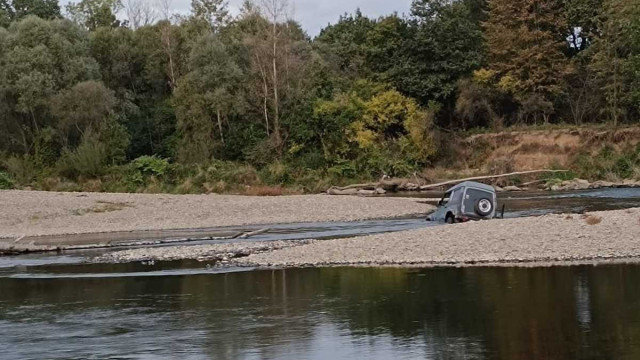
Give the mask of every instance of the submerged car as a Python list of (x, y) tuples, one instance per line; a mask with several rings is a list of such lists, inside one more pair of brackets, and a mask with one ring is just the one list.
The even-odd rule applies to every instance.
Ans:
[(475, 220), (479, 220), (492, 219), (496, 217), (497, 201), (496, 191), (493, 187), (485, 184), (474, 182), (464, 182), (449, 189), (440, 201), (435, 212), (428, 216), (427, 221), (442, 221), (450, 224)]

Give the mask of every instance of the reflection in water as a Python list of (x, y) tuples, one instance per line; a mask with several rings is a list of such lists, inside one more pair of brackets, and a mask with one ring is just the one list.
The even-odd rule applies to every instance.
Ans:
[(426, 269), (302, 269), (160, 277), (23, 279), (19, 278), (0, 278), (0, 344), (3, 359), (40, 358), (151, 358), (158, 357), (232, 359), (320, 359), (333, 358), (414, 359), (590, 359), (599, 358), (640, 359), (640, 265), (615, 266), (523, 269), (513, 268)]

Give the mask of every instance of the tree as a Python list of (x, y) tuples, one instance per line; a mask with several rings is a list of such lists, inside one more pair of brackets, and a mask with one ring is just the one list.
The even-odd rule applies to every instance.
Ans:
[(120, 26), (120, 22), (116, 18), (115, 14), (122, 10), (122, 4), (120, 0), (82, 0), (78, 3), (71, 2), (67, 4), (66, 9), (69, 17), (78, 24), (92, 31), (100, 27), (116, 27)]
[(106, 88), (101, 82), (91, 80), (79, 83), (68, 89), (62, 91), (51, 98), (51, 112), (57, 119), (57, 128), (63, 138), (64, 144), (68, 147), (75, 147), (88, 131), (99, 132), (103, 126), (113, 114), (116, 101), (113, 91)]
[(599, 32), (598, 27), (598, 19), (602, 10), (602, 6), (603, 0), (564, 0), (567, 23), (567, 30), (569, 46), (568, 47), (570, 54), (576, 54), (586, 49), (593, 43)]
[(606, 112), (609, 119), (616, 125), (628, 114), (628, 106), (633, 100), (632, 84), (638, 81), (638, 73), (632, 70), (637, 61), (640, 48), (638, 44), (638, 16), (640, 16), (640, 6), (634, 0), (604, 0), (603, 17), (599, 25), (602, 34), (595, 42), (593, 46), (594, 54), (591, 68), (596, 72), (601, 88), (605, 94), (606, 104)]
[(325, 56), (335, 57), (332, 62), (336, 63), (341, 71), (348, 76), (352, 77), (365, 76), (368, 74), (367, 67), (367, 45), (369, 32), (373, 30), (376, 22), (363, 15), (359, 9), (352, 15), (342, 15), (337, 23), (322, 29), (315, 41), (325, 52)]
[[(533, 104), (533, 98), (545, 103), (553, 102), (565, 92), (565, 80), (571, 70), (570, 63), (566, 61), (565, 50), (567, 48), (566, 31), (568, 27), (562, 2), (550, 0), (539, 1), (527, 0), (494, 0), (489, 3), (489, 18), (485, 26), (485, 37), (487, 42), (489, 57), (489, 68), (497, 73), (498, 79), (498, 86), (503, 90), (511, 93), (522, 102)], [(546, 110), (541, 115), (547, 121), (551, 114)], [(549, 109), (545, 105), (539, 109)]]
[(181, 143), (179, 156), (182, 161), (192, 163), (200, 163), (211, 159), (216, 142), (215, 135), (219, 138), (221, 145), (225, 142), (224, 131), (225, 123), (229, 124), (229, 118), (241, 111), (242, 107), (242, 96), (239, 92), (242, 76), (242, 72), (227, 51), (225, 45), (210, 35), (204, 35), (196, 44), (191, 54), (189, 63), (192, 70), (181, 79), (176, 89), (173, 102), (175, 106)]
[(57, 0), (0, 0), (0, 26), (8, 26), (10, 22), (20, 20), (30, 15), (34, 15), (43, 19), (55, 19), (61, 17), (59, 5)]
[(461, 78), (470, 75), (484, 63), (484, 43), (482, 35), (480, 22), (484, 4), (473, 1), (417, 0), (412, 3), (412, 25), (417, 28), (415, 38), (408, 50), (410, 55), (410, 61), (402, 80), (397, 87), (406, 94), (418, 98), (425, 106), (432, 100), (451, 105), (455, 93), (457, 81)]
[(125, 9), (128, 21), (128, 25), (133, 29), (136, 29), (142, 26), (147, 26), (153, 24), (159, 16), (157, 9), (150, 3), (150, 0), (125, 0)]
[(210, 32), (215, 33), (229, 22), (229, 14), (227, 2), (224, 0), (191, 0), (191, 17), (187, 20), (197, 28), (204, 28), (209, 30)]
[(51, 118), (49, 112), (51, 98), (60, 90), (69, 88), (82, 81), (93, 79), (99, 77), (97, 64), (89, 55), (87, 34), (69, 21), (63, 20), (47, 21), (31, 16), (13, 24), (9, 29), (4, 41), (6, 48), (0, 59), (0, 67), (4, 73), (0, 78), (0, 88), (3, 94), (2, 99), (8, 109), (3, 120), (14, 122), (12, 138), (21, 143), (25, 153), (31, 152), (36, 139), (45, 127), (56, 127), (55, 119)]

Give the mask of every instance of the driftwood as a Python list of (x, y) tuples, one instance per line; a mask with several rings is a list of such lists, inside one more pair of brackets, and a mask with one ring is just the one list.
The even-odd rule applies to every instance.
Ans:
[(527, 171), (496, 175), (488, 176), (483, 176), (460, 179), (443, 182), (435, 184), (425, 185), (420, 187), (420, 190), (430, 190), (450, 185), (455, 185), (463, 182), (470, 181), (475, 181), (496, 179), (500, 178), (516, 176), (543, 173), (553, 173), (568, 172), (568, 170), (535, 170), (531, 171)]
[[(381, 180), (380, 182), (361, 184), (356, 184), (343, 187), (332, 187), (326, 191), (328, 195), (359, 195), (363, 191), (376, 191), (382, 189), (390, 191), (394, 191), (399, 188), (410, 191), (427, 191), (451, 185), (455, 185), (467, 181), (476, 181), (496, 179), (515, 176), (545, 173), (557, 173), (568, 172), (568, 170), (548, 170), (539, 170), (516, 172), (505, 174), (473, 177), (462, 179), (458, 179), (434, 184), (419, 186), (413, 185), (409, 188), (405, 188), (408, 183), (407, 180), (402, 179), (388, 180)], [(539, 180), (527, 183), (524, 185), (531, 185), (544, 181)]]
[(356, 184), (343, 187), (332, 187), (330, 190), (342, 192), (355, 189), (358, 190), (375, 190), (381, 188), (385, 190), (392, 190), (400, 186), (404, 183), (404, 180), (381, 180), (381, 181), (373, 183), (360, 184)]
[(245, 239), (265, 233), (266, 233), (272, 229), (269, 228), (266, 228), (255, 231), (249, 232), (241, 232), (229, 238), (232, 239)]

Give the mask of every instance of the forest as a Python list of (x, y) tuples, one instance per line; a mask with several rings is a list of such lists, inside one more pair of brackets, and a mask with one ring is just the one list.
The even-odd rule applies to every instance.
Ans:
[[(610, 129), (640, 123), (640, 1), (633, 0), (414, 0), (410, 13), (369, 18), (357, 10), (342, 16), (312, 39), (294, 18), (287, 0), (247, 0), (238, 14), (232, 14), (224, 0), (192, 0), (190, 14), (173, 14), (169, 0), (153, 3), (142, 0), (84, 0), (61, 7), (57, 0), (0, 0), (0, 188), (27, 188), (68, 191), (167, 192), (183, 193), (234, 192), (261, 195), (284, 192), (316, 192), (334, 184), (414, 174), (450, 158), (449, 139), (473, 132), (497, 132), (514, 127), (603, 125)], [(640, 146), (628, 159), (640, 170)]]

